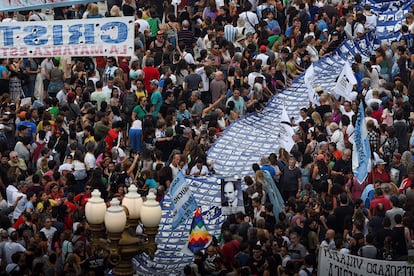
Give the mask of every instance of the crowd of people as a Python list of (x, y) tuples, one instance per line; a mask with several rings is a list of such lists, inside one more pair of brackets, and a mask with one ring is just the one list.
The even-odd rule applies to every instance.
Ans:
[[(131, 184), (137, 185), (139, 193), (144, 197), (152, 190), (161, 202), (171, 182), (180, 170), (191, 176), (214, 174), (214, 164), (205, 153), (229, 125), (248, 113), (260, 111), (271, 97), (288, 86), (313, 63), (332, 52), (346, 39), (360, 40), (364, 35), (374, 36), (378, 17), (368, 4), (361, 8), (348, 1), (301, 0), (217, 1), (180, 1), (177, 18), (172, 4), (161, 1), (106, 0), (107, 10), (103, 15), (96, 3), (52, 9), (47, 16), (40, 10), (4, 14), (2, 22), (90, 19), (123, 16), (135, 16), (134, 55), (122, 57), (61, 57), (0, 59), (0, 193), (0, 243), (1, 271), (9, 275), (104, 275), (110, 267), (105, 249), (92, 252), (84, 209), (92, 190), (98, 189), (106, 202), (115, 197), (121, 200)], [(414, 111), (414, 5), (403, 21), (400, 38), (390, 44), (384, 40), (367, 61), (357, 54), (351, 67), (358, 82), (354, 89), (357, 96), (351, 101), (334, 97), (330, 92), (317, 87), (320, 104), (302, 108), (297, 120), (290, 123), (295, 126), (294, 147), (289, 153), (283, 148), (262, 158), (259, 164), (253, 164), (252, 174), (244, 177), (247, 188), (243, 193), (245, 212), (228, 215), (221, 232), (205, 249), (195, 254), (194, 263), (185, 267), (184, 275), (315, 275), (317, 251), (321, 247), (369, 258), (406, 261), (408, 250), (414, 246), (413, 206), (414, 192), (413, 141)], [(362, 101), (365, 108), (365, 117), (372, 154), (372, 168), (365, 182), (358, 183), (352, 172), (352, 151), (358, 107)], [(269, 174), (285, 200), (284, 211), (276, 215), (267, 195), (265, 174)]]

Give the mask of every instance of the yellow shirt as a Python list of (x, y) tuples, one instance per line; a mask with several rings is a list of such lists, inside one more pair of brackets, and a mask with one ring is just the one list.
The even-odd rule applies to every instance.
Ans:
[(89, 136), (91, 137), (87, 137), (84, 142), (84, 146), (85, 145), (89, 142), (93, 142), (96, 143), (95, 138), (94, 140), (94, 136)]
[[(39, 202), (36, 206), (36, 208), (38, 212), (42, 212), (44, 207), (43, 202)], [(51, 206), (53, 207), (57, 205), (57, 202), (56, 201), (52, 199), (48, 199)]]
[(148, 97), (147, 93), (144, 91), (136, 91), (135, 93), (138, 100), (142, 97)]

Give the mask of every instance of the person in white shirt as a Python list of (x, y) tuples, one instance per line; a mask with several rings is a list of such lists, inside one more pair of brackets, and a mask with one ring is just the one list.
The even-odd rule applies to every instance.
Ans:
[(52, 222), (51, 217), (46, 217), (44, 223), (44, 227), (39, 231), (44, 233), (47, 239), (48, 247), (49, 251), (53, 249), (51, 248), (53, 236), (54, 234), (57, 230), (56, 228), (52, 226)]
[(355, 113), (352, 109), (352, 103), (350, 101), (346, 101), (340, 106), (340, 110), (342, 114), (343, 115), (347, 115), (351, 122), (352, 122), (352, 118), (355, 114)]
[(70, 84), (66, 82), (65, 82), (62, 89), (56, 94), (56, 98), (58, 99), (60, 105), (64, 105), (67, 104), (67, 94), (69, 93), (70, 89)]
[(179, 163), (181, 159), (181, 155), (179, 154), (175, 154), (169, 166), (171, 168), (172, 172), (173, 180), (176, 177), (181, 168), (179, 167)]
[(365, 16), (366, 17), (365, 28), (371, 31), (373, 31), (376, 29), (377, 23), (377, 17), (376, 15), (372, 13), (370, 4), (365, 4), (363, 13)]
[(252, 5), (250, 2), (246, 1), (245, 6), (245, 11), (239, 14), (239, 18), (243, 19), (245, 23), (245, 27), (246, 33), (250, 32), (252, 33), (256, 33), (255, 26), (260, 23), (259, 22), (257, 15), (251, 11), (252, 9)]
[(86, 144), (86, 148), (87, 152), (85, 156), (84, 161), (86, 168), (87, 171), (95, 169), (97, 167), (96, 164), (96, 159), (94, 154), (95, 146), (96, 146), (94, 142), (89, 142)]
[(208, 173), (208, 169), (206, 165), (202, 165), (204, 164), (204, 162), (203, 158), (198, 158), (196, 162), (197, 162), (196, 165), (193, 166), (190, 172), (190, 175), (195, 176), (206, 176)]
[(144, 34), (146, 30), (150, 30), (150, 27), (147, 21), (143, 19), (142, 18), (142, 11), (138, 9), (136, 15), (138, 19), (135, 22), (135, 24), (139, 24), (139, 32)]
[(26, 193), (27, 189), (27, 183), (23, 181), (20, 181), (17, 185), (17, 191), (15, 191), (12, 195), (12, 200), (13, 204), (20, 198), (13, 212), (12, 216), (14, 221), (16, 221), (25, 210), (26, 203), (28, 202)]
[[(13, 206), (14, 202), (13, 201), (13, 193), (18, 192), (18, 189), (16, 188), (17, 182), (15, 181), (13, 181), (7, 186), (6, 191), (7, 203), (7, 207), (9, 207)], [(16, 154), (17, 156), (17, 153)]]

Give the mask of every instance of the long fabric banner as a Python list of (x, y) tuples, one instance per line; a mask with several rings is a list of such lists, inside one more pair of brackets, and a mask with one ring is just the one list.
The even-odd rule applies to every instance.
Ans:
[(72, 56), (127, 56), (133, 54), (134, 44), (134, 21), (133, 17), (111, 17), (109, 18), (78, 20), (46, 21), (38, 21), (1, 23), (0, 28), (0, 56), (5, 57), (50, 57), (67, 55)]
[(49, 8), (67, 6), (71, 6), (77, 4), (85, 4), (91, 2), (98, 2), (95, 0), (0, 0), (0, 12), (12, 11), (23, 10), (32, 10), (45, 8)]
[(352, 158), (352, 166), (353, 172), (357, 180), (360, 184), (364, 181), (368, 174), (370, 165), (371, 155), (370, 145), (368, 135), (364, 112), (365, 114), (362, 101), (359, 106), (358, 114), (354, 134), (354, 142)]
[(174, 229), (180, 225), (184, 221), (192, 216), (197, 207), (197, 205), (191, 190), (190, 190), (189, 186), (186, 181), (186, 178), (181, 170), (177, 175), (172, 182), (170, 186), (169, 193), (172, 199), (173, 211), (173, 217), (172, 228)]
[(393, 275), (397, 276), (401, 275), (414, 275), (414, 265), (407, 262), (397, 261), (388, 261), (365, 258), (348, 254), (343, 254), (336, 251), (325, 249), (327, 248), (319, 248), (318, 275), (324, 276), (341, 275), (353, 275), (357, 276), (372, 275)]

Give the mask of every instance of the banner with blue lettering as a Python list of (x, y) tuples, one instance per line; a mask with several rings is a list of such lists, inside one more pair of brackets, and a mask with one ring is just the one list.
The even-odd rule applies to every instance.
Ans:
[(172, 199), (173, 211), (173, 220), (172, 225), (173, 229), (177, 228), (182, 222), (192, 217), (193, 213), (196, 209), (197, 205), (191, 190), (188, 185), (186, 181), (185, 176), (181, 170), (177, 175), (172, 182), (170, 186), (169, 193)]
[(66, 55), (71, 56), (129, 56), (133, 54), (134, 48), (134, 17), (110, 17), (108, 18), (77, 20), (37, 21), (0, 23), (0, 56), (9, 58), (18, 57), (47, 57), (62, 56)]
[(23, 10), (33, 10), (45, 8), (49, 8), (67, 6), (71, 6), (77, 4), (85, 4), (91, 2), (98, 2), (95, 0), (2, 0), (0, 3), (0, 12), (14, 11)]
[(370, 143), (369, 143), (367, 127), (366, 128), (365, 113), (362, 101), (359, 106), (358, 114), (354, 132), (354, 142), (352, 158), (352, 167), (355, 177), (360, 184), (364, 181), (368, 174), (370, 166), (371, 154)]

